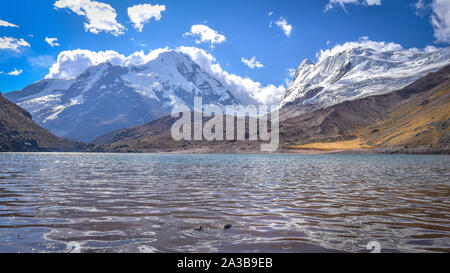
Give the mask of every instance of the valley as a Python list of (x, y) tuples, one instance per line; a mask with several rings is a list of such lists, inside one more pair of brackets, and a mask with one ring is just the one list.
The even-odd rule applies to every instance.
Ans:
[[(323, 53), (318, 64), (307, 61), (302, 62), (292, 83), (278, 106), (280, 130), (280, 142), (277, 152), (288, 153), (334, 153), (338, 152), (379, 153), (449, 153), (450, 69), (448, 62), (450, 55), (448, 47), (431, 53), (419, 52), (414, 55), (406, 51), (375, 52), (369, 48), (358, 47), (331, 55)], [(226, 86), (203, 69), (188, 56), (180, 52), (170, 50), (161, 53), (143, 65), (118, 66), (106, 63), (90, 67), (76, 77), (64, 79), (46, 79), (31, 85), (20, 91), (6, 93), (5, 97), (31, 112), (26, 117), (32, 117), (42, 128), (38, 129), (50, 136), (45, 146), (38, 137), (30, 138), (42, 146), (27, 149), (32, 151), (47, 150), (73, 150), (74, 142), (61, 139), (69, 139), (92, 144), (80, 144), (74, 145), (85, 152), (154, 153), (260, 153), (262, 141), (248, 141), (249, 118), (246, 119), (247, 141), (209, 140), (175, 141), (171, 135), (171, 130), (176, 119), (169, 116), (172, 108), (182, 106), (194, 111), (194, 97), (201, 97), (205, 105), (216, 105), (223, 109), (227, 106), (241, 107), (240, 103)], [(9, 150), (21, 150), (8, 144)], [(30, 123), (33, 128), (38, 124)], [(206, 117), (204, 123), (211, 119)], [(62, 142), (55, 141), (60, 137)]]

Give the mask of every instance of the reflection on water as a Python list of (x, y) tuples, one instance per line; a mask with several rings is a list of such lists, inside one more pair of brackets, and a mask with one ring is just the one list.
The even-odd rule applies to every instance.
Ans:
[[(158, 155), (76, 154), (0, 154), (0, 252), (65, 252), (69, 243), (80, 243), (82, 252), (307, 252), (340, 251), (365, 252), (367, 243), (378, 240), (384, 252), (450, 251), (450, 156), (363, 155)], [(224, 224), (232, 224), (232, 229), (224, 230)], [(201, 232), (194, 229), (200, 226), (204, 227)]]

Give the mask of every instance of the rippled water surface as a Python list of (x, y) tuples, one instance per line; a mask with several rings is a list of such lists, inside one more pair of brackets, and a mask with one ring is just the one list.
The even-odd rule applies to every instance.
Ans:
[[(57, 252), (76, 251), (79, 244), (82, 252), (312, 252), (335, 251), (367, 252), (366, 245), (375, 240), (385, 252), (402, 252), (431, 251), (450, 252), (450, 156), (382, 155), (132, 155), (102, 154), (0, 154), (0, 252)], [(231, 230), (222, 228), (231, 223)]]

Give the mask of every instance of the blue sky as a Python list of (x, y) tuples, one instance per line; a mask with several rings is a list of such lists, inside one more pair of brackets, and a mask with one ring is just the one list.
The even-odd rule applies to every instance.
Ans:
[[(110, 6), (115, 12), (118, 31), (85, 28), (84, 23), (88, 21), (87, 17), (76, 13), (72, 8), (54, 8), (55, 0), (17, 0), (2, 2), (0, 12), (0, 70), (0, 92), (6, 92), (21, 89), (27, 85), (44, 78), (61, 51), (84, 49), (95, 51), (113, 50), (121, 54), (128, 55), (141, 50), (145, 52), (158, 48), (186, 46), (200, 48), (213, 55), (225, 71), (264, 84), (283, 85), (289, 68), (297, 68), (303, 59), (308, 58), (315, 61), (317, 52), (349, 41), (355, 41), (366, 35), (370, 40), (399, 43), (405, 48), (415, 47), (422, 48), (428, 45), (448, 46), (449, 18), (440, 18), (436, 11), (438, 4), (449, 7), (446, 0), (382, 0), (378, 6), (377, 0), (348, 0), (343, 2), (360, 2), (341, 5), (337, 3), (343, 0), (210, 0), (95, 0)], [(127, 12), (128, 8), (140, 4), (162, 5), (166, 9), (160, 12), (160, 18), (154, 17), (143, 24), (142, 32), (134, 26)], [(186, 35), (194, 25), (206, 26), (218, 35), (213, 45), (205, 35), (206, 43), (197, 43), (201, 36)], [(59, 45), (53, 47), (45, 41), (45, 37), (56, 38)], [(438, 26), (430, 21), (432, 17), (440, 19)], [(18, 43), (22, 44), (16, 50), (8, 48)], [(18, 39), (6, 45), (6, 38)], [(60, 6), (71, 2), (67, 0), (60, 0)], [(292, 30), (280, 28), (283, 22)], [(75, 0), (85, 2), (90, 0)]]

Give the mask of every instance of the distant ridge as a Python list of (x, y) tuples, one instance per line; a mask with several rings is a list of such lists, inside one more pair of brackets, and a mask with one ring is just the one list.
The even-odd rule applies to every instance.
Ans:
[[(327, 146), (323, 144), (342, 143), (343, 148), (348, 148), (348, 144), (353, 143), (350, 148), (355, 149), (361, 148), (384, 149), (384, 152), (395, 152), (408, 151), (420, 153), (450, 153), (449, 121), (450, 115), (450, 64), (439, 71), (431, 73), (402, 89), (382, 95), (372, 96), (351, 101), (347, 101), (327, 108), (300, 115), (290, 119), (282, 120), (282, 137), (285, 147), (306, 148), (310, 149)], [(297, 106), (285, 107), (285, 112), (294, 111)], [(333, 148), (339, 148), (339, 145), (334, 145)]]
[(56, 151), (82, 151), (87, 149), (89, 145), (73, 142), (57, 137), (44, 129), (34, 122), (30, 113), (6, 99), (0, 94), (0, 152), (33, 152)]
[[(361, 150), (387, 153), (400, 152), (423, 153), (450, 153), (450, 136), (449, 132), (450, 104), (450, 64), (437, 72), (431, 73), (402, 89), (382, 95), (372, 96), (345, 102), (329, 107), (300, 115), (281, 121), (280, 135), (281, 139), (280, 152), (295, 152), (299, 150)], [(242, 142), (224, 141), (188, 141), (176, 142), (172, 140), (170, 133), (171, 126), (177, 120), (169, 116), (138, 126), (111, 132), (98, 138), (93, 142), (100, 145), (95, 150), (105, 152), (188, 152), (211, 153), (258, 153), (259, 143), (247, 141)], [(299, 105), (291, 105), (281, 110), (292, 112)]]
[(45, 79), (26, 87), (22, 90), (6, 93), (5, 97), (22, 107), (31, 113), (37, 123), (57, 136), (89, 142), (99, 136), (111, 131), (138, 125), (151, 121), (169, 114), (175, 105), (187, 105), (193, 109), (193, 96), (201, 96), (205, 104), (212, 103), (218, 105), (231, 105), (239, 103), (225, 86), (193, 61), (186, 55), (178, 51), (170, 50), (159, 54), (156, 58), (141, 65), (132, 65), (122, 66), (105, 63), (89, 67), (79, 75), (73, 78), (63, 79)]
[(302, 62), (297, 71), (294, 79), (287, 89), (280, 103), (282, 107), (293, 105), (302, 106), (297, 108), (297, 112), (285, 113), (289, 117), (308, 112), (329, 107), (343, 102), (370, 96), (379, 95), (403, 88), (431, 72), (435, 72), (450, 64), (450, 47), (431, 50), (413, 50), (395, 49), (379, 44), (373, 47), (364, 43), (340, 50), (327, 52), (321, 54), (317, 63), (306, 60)]

